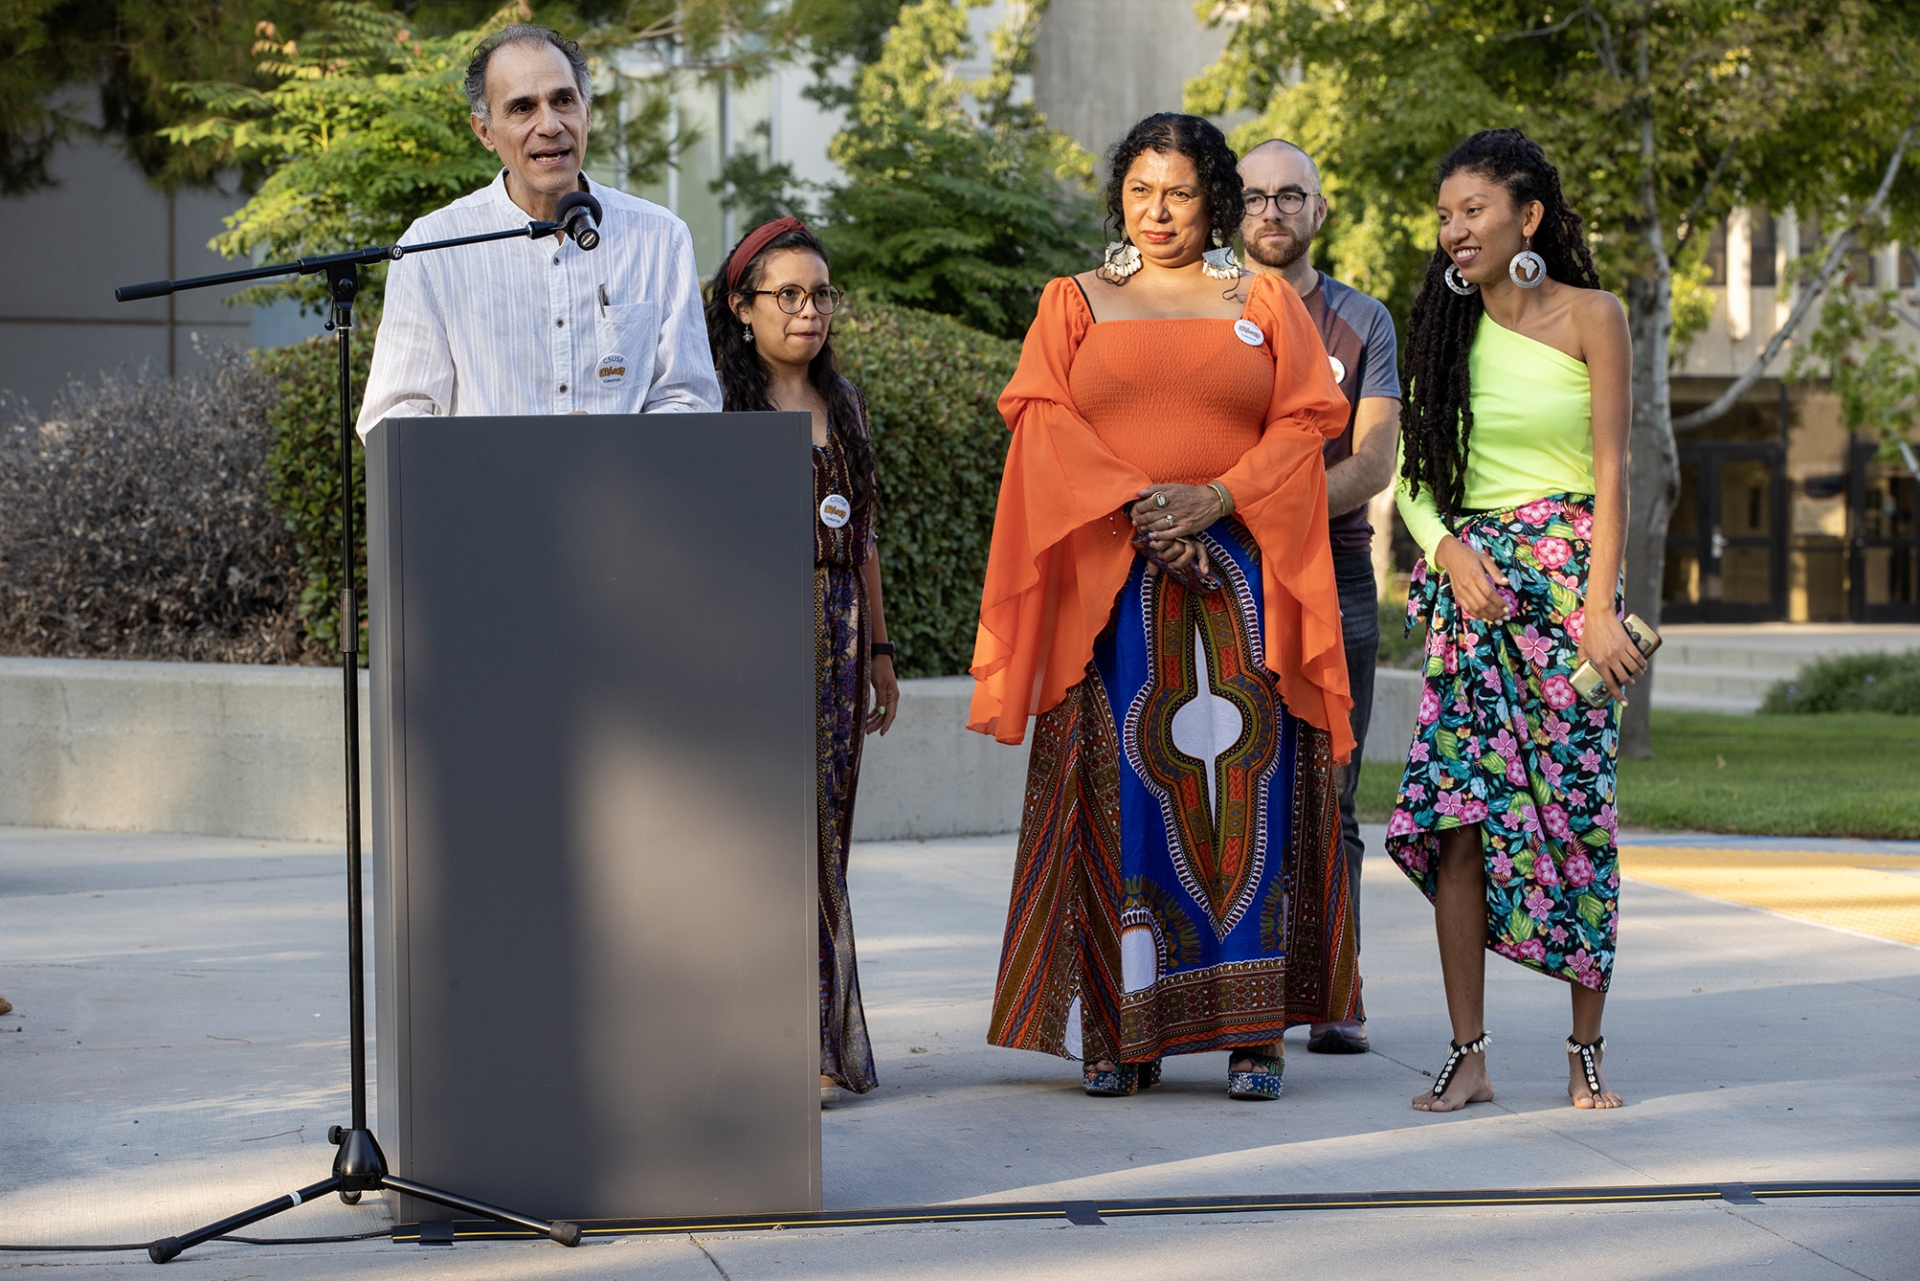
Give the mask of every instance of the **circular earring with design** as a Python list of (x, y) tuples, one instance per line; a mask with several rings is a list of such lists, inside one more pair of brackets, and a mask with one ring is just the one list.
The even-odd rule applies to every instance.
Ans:
[(1139, 249), (1129, 239), (1108, 243), (1100, 271), (1115, 281), (1124, 280), (1141, 269), (1141, 257)]
[(1510, 278), (1515, 285), (1527, 289), (1537, 289), (1547, 278), (1546, 264), (1542, 256), (1531, 250), (1531, 237), (1528, 236), (1522, 251), (1511, 258), (1508, 269)]
[(1457, 295), (1469, 296), (1477, 292), (1479, 286), (1464, 280), (1459, 271), (1457, 264), (1450, 264), (1444, 273), (1443, 278), (1448, 288)]

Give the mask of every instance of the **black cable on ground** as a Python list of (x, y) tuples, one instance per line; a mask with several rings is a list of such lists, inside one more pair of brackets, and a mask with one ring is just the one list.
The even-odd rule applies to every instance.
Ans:
[[(1111, 1218), (1343, 1209), (1482, 1208), (1723, 1200), (1733, 1204), (1751, 1204), (1760, 1198), (1920, 1197), (1920, 1178), (1916, 1180), (1691, 1184), (1525, 1189), (1337, 1193), (1104, 1199), (1066, 1202), (1009, 1202), (829, 1211), (784, 1215), (579, 1220), (585, 1236), (653, 1235), (834, 1227), (889, 1226), (1019, 1221), (1059, 1221), (1092, 1226)], [(434, 1224), (444, 1240), (492, 1240), (535, 1239), (532, 1233), (490, 1222), (462, 1220), (449, 1225)], [(420, 1224), (401, 1224), (391, 1231), (395, 1242), (419, 1241)]]
[[(1743, 1206), (1772, 1199), (1920, 1197), (1920, 1179), (1907, 1180), (1665, 1184), (1525, 1189), (1494, 1189), (1095, 1199), (1063, 1202), (1004, 1202), (826, 1211), (797, 1214), (579, 1220), (586, 1237), (756, 1231), (799, 1228), (892, 1226), (1050, 1220), (1094, 1227), (1114, 1218), (1346, 1209), (1510, 1208), (1564, 1205), (1722, 1201)], [(223, 1236), (218, 1241), (258, 1246), (337, 1244), (384, 1238), (403, 1243), (419, 1242), (422, 1228), (418, 1223), (351, 1235), (266, 1238)], [(488, 1221), (464, 1221), (432, 1225), (441, 1240), (543, 1240), (528, 1230)], [(146, 1251), (148, 1242), (125, 1244), (0, 1245), (0, 1251), (60, 1253)]]
[[(214, 1239), (222, 1242), (261, 1246), (284, 1245), (307, 1245), (349, 1243), (391, 1236), (391, 1230), (383, 1229), (363, 1233), (340, 1235), (274, 1238), (260, 1238), (236, 1236), (223, 1236)], [(113, 1244), (0, 1244), (0, 1251), (66, 1253), (123, 1252), (146, 1252), (150, 1242)]]

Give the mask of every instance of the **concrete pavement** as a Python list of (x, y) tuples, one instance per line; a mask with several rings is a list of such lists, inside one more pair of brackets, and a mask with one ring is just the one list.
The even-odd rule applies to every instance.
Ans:
[[(1913, 1177), (1919, 1174), (1920, 950), (1632, 880), (1625, 888), (1619, 970), (1609, 1011), (1609, 1080), (1630, 1102), (1620, 1113), (1574, 1112), (1565, 1101), (1565, 989), (1494, 958), (1488, 970), (1496, 1102), (1455, 1117), (1417, 1115), (1406, 1104), (1443, 1058), (1447, 1038), (1426, 904), (1389, 863), (1369, 861), (1364, 899), (1365, 974), (1375, 1053), (1354, 1059), (1310, 1056), (1295, 1042), (1280, 1104), (1234, 1104), (1223, 1097), (1223, 1055), (1169, 1061), (1166, 1088), (1131, 1100), (1086, 1099), (1072, 1063), (984, 1046), (982, 1039), (1007, 890), (1013, 841), (1005, 837), (859, 845), (852, 885), (866, 1002), (883, 1084), (823, 1118), (828, 1207), (1225, 1194)], [(138, 1242), (193, 1226), (325, 1175), (325, 1128), (346, 1115), (339, 854), (322, 845), (0, 828), (0, 988), (19, 1008), (0, 1023), (0, 1242)], [(1230, 1276), (1309, 1266), (1357, 1277), (1443, 1276), (1547, 1268), (1582, 1277), (1919, 1277), (1920, 1200), (1859, 1200), (1512, 1209), (1372, 1210), (1114, 1220), (1094, 1228), (1047, 1223), (807, 1230), (591, 1241), (575, 1252), (531, 1242), (427, 1247), (389, 1243), (206, 1247), (171, 1265), (199, 1277), (835, 1277)], [(325, 1201), (257, 1226), (260, 1237), (349, 1234), (388, 1226), (381, 1208)], [(58, 1266), (62, 1277), (121, 1276), (144, 1255), (11, 1255), (0, 1266)], [(1794, 847), (1859, 849), (1920, 862), (1916, 846), (1793, 842)]]

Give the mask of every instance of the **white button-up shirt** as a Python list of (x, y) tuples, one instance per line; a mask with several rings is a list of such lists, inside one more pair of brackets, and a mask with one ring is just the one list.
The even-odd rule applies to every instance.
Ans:
[[(600, 245), (589, 253), (568, 238), (502, 240), (405, 256), (389, 267), (384, 309), (357, 427), (362, 437), (385, 417), (451, 415), (506, 416), (720, 410), (721, 397), (711, 356), (690, 237), (686, 225), (665, 208), (602, 185), (591, 186), (603, 210)], [(510, 228), (531, 220), (507, 195), (504, 171), (492, 184), (416, 221), (399, 243), (408, 245)]]

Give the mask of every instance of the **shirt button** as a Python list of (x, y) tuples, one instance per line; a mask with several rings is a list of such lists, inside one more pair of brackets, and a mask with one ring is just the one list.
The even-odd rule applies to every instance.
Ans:
[(565, 384), (560, 384), (558, 391), (563, 394), (568, 391), (568, 386)]
[(564, 319), (556, 319), (556, 327), (564, 328)]
[(554, 265), (558, 265), (560, 261), (559, 255), (555, 255), (551, 260)]

